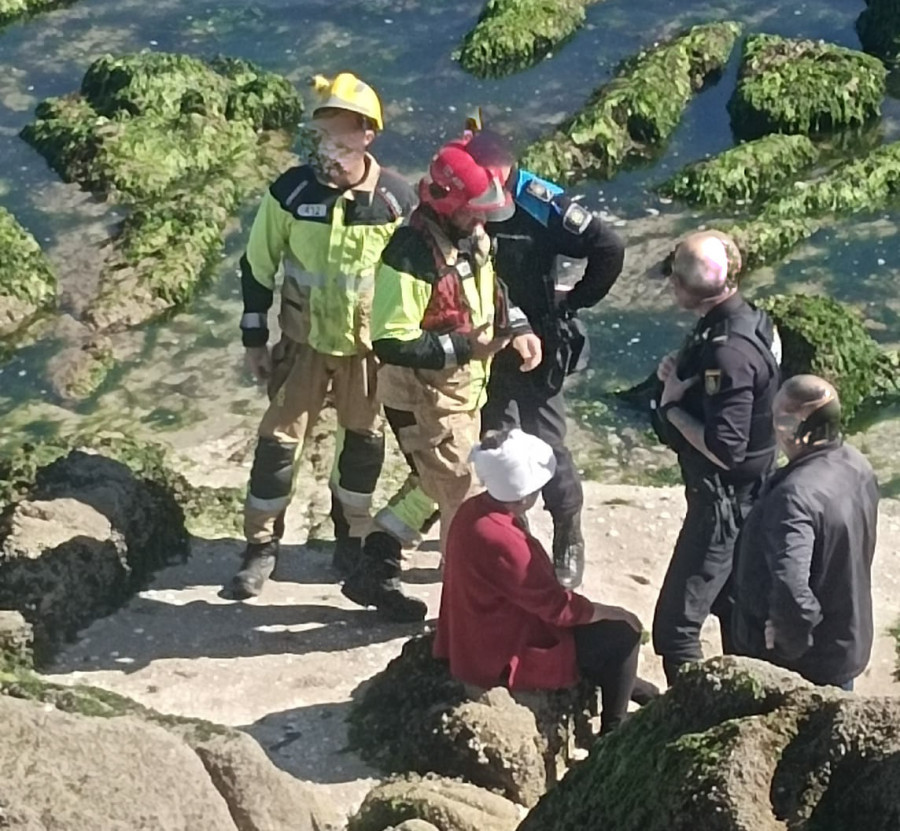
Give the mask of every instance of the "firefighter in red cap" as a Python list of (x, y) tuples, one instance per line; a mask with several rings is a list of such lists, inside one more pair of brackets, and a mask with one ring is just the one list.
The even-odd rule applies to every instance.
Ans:
[[(410, 477), (388, 507), (376, 516), (373, 530), (366, 536), (359, 568), (344, 582), (343, 595), (363, 606), (375, 606), (382, 615), (396, 621), (421, 621), (426, 615), (425, 603), (402, 593), (399, 577), (404, 527), (423, 523), (437, 507), (440, 513), (442, 546), (455, 512), (474, 487), (468, 458), (479, 432), (478, 412), (484, 403), (490, 358), (509, 343), (522, 354), (524, 368), (536, 367), (541, 361), (540, 343), (522, 312), (508, 304), (490, 263), (490, 242), (483, 224), (511, 215), (515, 207), (496, 172), (475, 162), (463, 141), (453, 141), (441, 148), (432, 160), (428, 173), (419, 184), (419, 204), (407, 224), (396, 230), (383, 253), (376, 275), (371, 324), (373, 348), (381, 363), (378, 373), (378, 392), (386, 417), (411, 468)], [(407, 498), (416, 500), (416, 506), (404, 505)], [(408, 517), (419, 511), (415, 523)]]

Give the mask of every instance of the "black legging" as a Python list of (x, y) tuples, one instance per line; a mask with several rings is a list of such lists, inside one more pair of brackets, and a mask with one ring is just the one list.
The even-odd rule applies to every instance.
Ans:
[(611, 620), (602, 620), (594, 623), (573, 627), (578, 668), (583, 678), (600, 689), (602, 706), (601, 719), (601, 735), (613, 729), (622, 722), (627, 712), (628, 704), (634, 694), (641, 636), (639, 632), (623, 621)]

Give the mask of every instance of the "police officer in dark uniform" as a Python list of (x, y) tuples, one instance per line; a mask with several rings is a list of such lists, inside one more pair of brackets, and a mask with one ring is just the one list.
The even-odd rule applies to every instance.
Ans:
[(653, 645), (662, 659), (670, 685), (682, 664), (703, 658), (699, 637), (703, 623), (711, 611), (719, 618), (725, 653), (732, 651), (730, 640), (731, 603), (728, 592), (736, 535), (776, 457), (776, 444), (772, 421), (772, 407), (779, 384), (780, 342), (770, 317), (747, 302), (737, 290), (735, 276), (740, 270), (740, 255), (731, 238), (714, 231), (692, 234), (678, 245), (669, 260), (669, 274), (678, 304), (701, 318), (682, 349), (662, 359), (657, 373), (663, 389), (655, 404), (655, 426), (660, 437), (677, 453), (686, 489), (687, 512), (657, 603), (653, 624)]
[[(495, 267), (513, 305), (519, 307), (542, 342), (543, 358), (539, 368), (523, 373), (521, 356), (509, 347), (496, 355), (491, 368), (487, 402), (482, 411), (482, 431), (508, 429), (518, 426), (552, 446), (557, 462), (556, 474), (542, 491), (545, 507), (552, 515), (554, 530), (552, 549), (557, 579), (569, 590), (581, 584), (584, 566), (584, 543), (581, 529), (582, 485), (570, 452), (565, 446), (566, 414), (562, 388), (566, 375), (583, 368), (587, 361), (587, 336), (575, 312), (595, 305), (606, 296), (621, 272), (624, 259), (624, 243), (611, 228), (563, 192), (561, 187), (516, 167), (513, 156), (503, 138), (489, 131), (478, 132), (468, 145), (469, 151), (476, 160), (496, 170), (515, 199), (515, 214), (505, 221), (488, 223), (485, 227), (495, 246)], [(583, 277), (569, 292), (556, 292), (554, 265), (558, 255), (587, 261)]]

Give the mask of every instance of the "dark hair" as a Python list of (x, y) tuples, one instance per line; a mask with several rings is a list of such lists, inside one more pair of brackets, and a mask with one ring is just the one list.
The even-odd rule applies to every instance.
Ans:
[(480, 445), (481, 449), (486, 450), (492, 450), (499, 449), (505, 441), (509, 438), (510, 430), (500, 429), (502, 430), (490, 430), (485, 433), (481, 440)]

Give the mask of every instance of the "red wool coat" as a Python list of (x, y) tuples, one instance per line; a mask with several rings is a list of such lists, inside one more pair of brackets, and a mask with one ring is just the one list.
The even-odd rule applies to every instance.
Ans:
[(541, 544), (527, 533), (485, 492), (464, 502), (454, 519), (447, 538), (440, 612), (434, 648), (435, 657), (449, 660), (451, 674), (462, 681), (484, 687), (497, 686), (508, 676), (507, 686), (512, 689), (555, 689), (573, 685), (579, 679), (572, 626), (590, 622), (594, 607), (586, 597), (563, 589), (557, 581), (551, 561)]

